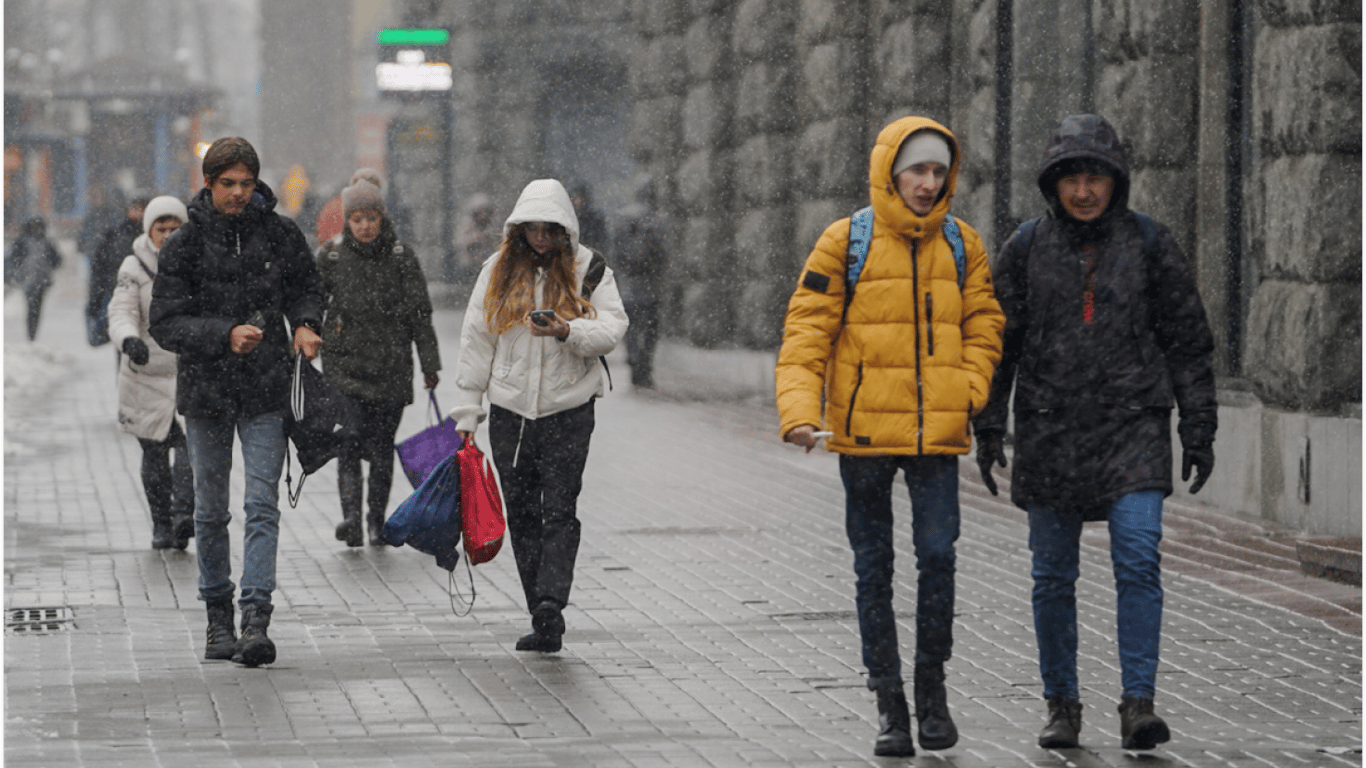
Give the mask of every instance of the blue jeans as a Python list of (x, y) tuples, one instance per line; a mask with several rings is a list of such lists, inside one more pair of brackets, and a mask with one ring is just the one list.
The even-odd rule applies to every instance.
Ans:
[(840, 469), (846, 492), (846, 530), (854, 556), (858, 616), (862, 641), (863, 662), (868, 671), (870, 689), (901, 685), (901, 663), (893, 605), (894, 550), (891, 490), (897, 471), (904, 471), (911, 498), (913, 542), (918, 572), (915, 664), (941, 664), (951, 657), (956, 558), (955, 543), (960, 531), (957, 456), (906, 456), (860, 457), (840, 455)]
[(284, 411), (236, 419), (186, 418), (188, 450), (194, 474), (196, 547), (199, 567), (199, 599), (210, 603), (232, 599), (236, 587), (231, 579), (229, 526), (229, 487), (234, 429), (240, 439), (245, 475), (243, 557), (240, 604), (270, 605), (275, 585), (279, 525), (278, 488), (287, 446), (284, 424)]
[[(1163, 597), (1160, 574), (1160, 552), (1163, 493), (1155, 490), (1130, 493), (1114, 502), (1108, 517), (1112, 561), (1117, 594), (1117, 634), (1123, 696), (1153, 698), (1158, 660)], [(1079, 572), (1079, 542), (1082, 526), (1080, 515), (1058, 514), (1045, 508), (1031, 507), (1028, 511), (1030, 531), (1029, 542), (1033, 557), (1033, 613), (1045, 696), (1079, 700), (1076, 658), (1078, 644), (1075, 587)]]

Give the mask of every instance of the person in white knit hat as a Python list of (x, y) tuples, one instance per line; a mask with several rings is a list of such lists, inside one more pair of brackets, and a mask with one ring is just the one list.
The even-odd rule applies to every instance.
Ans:
[(118, 376), (118, 421), (121, 430), (136, 436), (142, 448), (141, 476), (152, 519), (152, 549), (185, 549), (194, 532), (193, 510), (194, 506), (193, 476), (186, 446), (184, 427), (175, 407), (177, 364), (176, 355), (162, 348), (148, 333), (149, 311), (161, 245), (189, 218), (185, 204), (173, 196), (158, 196), (147, 203), (143, 216), (143, 233), (133, 241), (133, 252), (122, 261), (108, 308), (110, 338), (121, 351)]

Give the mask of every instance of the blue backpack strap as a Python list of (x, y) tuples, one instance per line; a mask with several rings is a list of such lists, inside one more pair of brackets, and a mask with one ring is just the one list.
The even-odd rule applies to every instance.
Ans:
[(942, 230), (951, 248), (956, 266), (958, 286), (960, 290), (964, 287), (966, 266), (965, 249), (962, 233), (956, 219), (951, 215), (947, 215), (943, 223)]
[(871, 205), (854, 212), (850, 218), (848, 242), (846, 250), (846, 267), (844, 301), (844, 310), (846, 314), (853, 297), (854, 291), (868, 255), (873, 225), (874, 214)]

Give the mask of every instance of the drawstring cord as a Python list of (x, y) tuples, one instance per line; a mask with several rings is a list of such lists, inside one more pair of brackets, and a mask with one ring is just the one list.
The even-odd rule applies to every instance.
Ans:
[(527, 419), (523, 416), (521, 420), (517, 445), (514, 453), (513, 466), (515, 469), (518, 465), (518, 459), (520, 452), (520, 447), (522, 443), (526, 420)]

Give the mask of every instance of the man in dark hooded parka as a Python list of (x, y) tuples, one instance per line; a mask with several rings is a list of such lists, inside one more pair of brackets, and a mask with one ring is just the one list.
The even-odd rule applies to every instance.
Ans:
[(1084, 521), (1108, 522), (1117, 593), (1117, 637), (1122, 681), (1121, 738), (1125, 749), (1149, 749), (1170, 739), (1168, 726), (1153, 710), (1163, 600), (1159, 551), (1163, 498), (1172, 492), (1171, 408), (1178, 406), (1184, 480), (1195, 470), (1194, 493), (1205, 483), (1213, 468), (1217, 410), (1211, 361), (1213, 340), (1191, 271), (1170, 229), (1128, 208), (1129, 174), (1125, 155), (1114, 129), (1100, 116), (1067, 116), (1048, 138), (1037, 181), (1049, 207), (1046, 216), (1021, 226), (1005, 245), (993, 270), (997, 296), (1006, 315), (1003, 355), (986, 409), (974, 422), (983, 479), (994, 495), (991, 464), (1007, 465), (1003, 445), (1011, 389), (1014, 384), (1015, 447), (1011, 481), (1011, 501), (1028, 512), (1032, 556), (1034, 621), (1049, 721), (1038, 738), (1045, 748), (1077, 747), (1081, 710), (1076, 665), (1077, 640), (1075, 584), (1079, 571), (1079, 539)]

